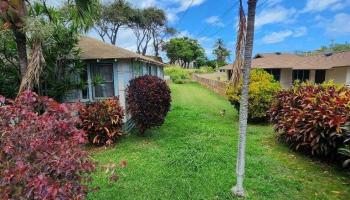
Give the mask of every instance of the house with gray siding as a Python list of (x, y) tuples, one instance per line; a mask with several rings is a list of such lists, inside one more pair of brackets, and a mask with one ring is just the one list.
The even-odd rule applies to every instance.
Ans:
[[(86, 84), (86, 88), (79, 90), (74, 90), (67, 96), (66, 101), (73, 102), (93, 102), (101, 99), (115, 96), (119, 96), (120, 103), (126, 109), (126, 96), (125, 92), (130, 80), (143, 75), (150, 75), (157, 76), (163, 80), (164, 75), (163, 70), (164, 65), (163, 63), (153, 59), (113, 45), (108, 44), (96, 39), (84, 36), (82, 36), (78, 46), (81, 50), (81, 58), (84, 62), (86, 71), (81, 78)], [(96, 77), (99, 77), (99, 83), (94, 85)], [(130, 118), (127, 114), (126, 119)]]

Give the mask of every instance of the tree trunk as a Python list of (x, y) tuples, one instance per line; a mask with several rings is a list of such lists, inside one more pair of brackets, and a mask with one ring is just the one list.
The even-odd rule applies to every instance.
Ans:
[(17, 50), (19, 58), (20, 72), (21, 77), (24, 77), (25, 74), (27, 69), (28, 64), (27, 55), (27, 44), (26, 37), (24, 33), (17, 29), (15, 29), (13, 30), (17, 47)]
[(245, 195), (243, 186), (243, 182), (245, 169), (245, 154), (246, 140), (247, 124), (248, 116), (249, 80), (252, 59), (252, 55), (254, 36), (254, 30), (255, 16), (257, 0), (248, 0), (248, 12), (247, 27), (246, 44), (244, 54), (243, 84), (241, 95), (240, 105), (239, 120), (239, 139), (237, 164), (236, 169), (237, 177), (237, 181), (236, 185), (232, 190), (233, 194), (239, 196), (243, 196)]

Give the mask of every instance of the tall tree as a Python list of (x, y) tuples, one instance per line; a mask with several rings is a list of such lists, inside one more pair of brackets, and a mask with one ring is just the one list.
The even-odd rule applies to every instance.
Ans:
[(188, 68), (190, 63), (198, 58), (203, 57), (204, 57), (204, 50), (200, 45), (197, 40), (192, 39), (187, 37), (182, 37), (184, 38), (173, 38), (164, 45), (163, 48), (166, 52), (171, 64), (175, 64), (176, 62), (182, 66)]
[[(254, 29), (256, 9), (256, 5), (258, 0), (248, 0), (248, 9), (247, 30), (245, 42), (244, 53), (243, 81), (240, 104), (239, 123), (239, 140), (237, 162), (237, 167), (236, 171), (237, 175), (237, 179), (236, 186), (232, 188), (233, 194), (239, 196), (244, 196), (245, 194), (243, 186), (243, 182), (245, 170), (245, 158), (246, 138), (247, 130), (248, 108), (248, 102), (249, 94), (248, 96), (249, 86), (249, 80), (252, 58), (253, 45), (254, 37)], [(241, 0), (240, 1), (240, 17), (242, 12), (243, 8)]]
[(224, 42), (222, 39), (218, 39), (215, 44), (214, 47), (213, 54), (217, 56), (216, 57), (218, 67), (220, 67), (226, 65), (226, 60), (229, 55), (230, 55), (230, 51), (225, 47)]
[[(28, 48), (32, 48), (27, 72), (22, 80), (22, 85), (27, 88), (26, 84), (31, 84), (32, 89), (40, 95), (49, 96), (61, 102), (66, 93), (77, 88), (81, 89), (85, 87), (82, 81), (76, 79), (82, 74), (83, 65), (79, 59), (80, 51), (76, 48), (79, 41), (80, 32), (77, 31), (76, 24), (72, 23), (71, 19), (67, 11), (68, 7), (48, 7), (39, 1), (34, 1), (31, 6), (35, 9), (30, 9), (28, 13), (23, 30), (26, 34)], [(16, 44), (14, 38), (13, 33), (10, 29), (0, 30), (0, 93), (7, 97), (15, 98), (21, 82), (21, 77), (19, 73), (19, 65)], [(34, 75), (39, 76), (36, 80), (41, 82), (27, 82), (23, 80), (31, 80), (30, 76)], [(37, 64), (37, 67), (30, 67)], [(2, 23), (0, 19), (0, 28)]]
[(165, 12), (161, 9), (160, 9), (153, 7), (149, 7), (151, 8), (146, 8), (143, 12), (144, 17), (145, 21), (146, 37), (144, 46), (142, 51), (142, 55), (146, 55), (147, 53), (148, 46), (150, 41), (153, 39), (153, 40), (158, 37), (157, 33), (163, 30), (163, 28), (165, 28), (166, 21), (166, 17)]
[(144, 55), (146, 55), (150, 43), (153, 38), (153, 46), (155, 46), (156, 54), (160, 55), (159, 54), (159, 46), (162, 42), (161, 39), (162, 35), (166, 29), (166, 16), (163, 10), (153, 7), (143, 9), (134, 9), (134, 10), (130, 26), (134, 33), (137, 41), (137, 53)]
[(177, 32), (174, 28), (168, 27), (158, 27), (160, 28), (153, 29), (152, 33), (153, 41), (154, 54), (157, 58), (159, 55), (159, 51), (161, 50), (162, 44), (163, 46), (165, 44), (165, 40), (170, 37), (175, 35)]
[(132, 9), (133, 9), (129, 3), (124, 0), (117, 0), (112, 3), (107, 5), (103, 5), (101, 9), (101, 12), (100, 19), (96, 22), (95, 29), (103, 41), (104, 41), (108, 40), (111, 44), (116, 45), (118, 32), (121, 28), (126, 27), (130, 24), (131, 19)]
[(27, 68), (28, 63), (27, 54), (27, 42), (25, 33), (20, 29), (22, 29), (24, 25), (24, 20), (23, 22), (24, 17), (26, 17), (28, 12), (27, 11), (26, 4), (24, 0), (0, 0), (0, 17), (2, 21), (3, 19), (3, 28), (7, 29), (11, 29), (15, 38), (15, 40), (17, 47), (17, 51), (19, 59), (20, 69), (20, 73), (23, 77), (25, 73)]

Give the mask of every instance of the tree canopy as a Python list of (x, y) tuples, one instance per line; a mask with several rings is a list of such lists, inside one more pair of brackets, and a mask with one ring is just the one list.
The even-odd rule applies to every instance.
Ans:
[(102, 6), (100, 18), (95, 25), (95, 29), (103, 41), (107, 41), (114, 45), (117, 45), (117, 37), (121, 28), (127, 29), (128, 28), (132, 30), (136, 38), (136, 45), (137, 53), (144, 55), (148, 54), (149, 47), (152, 46), (154, 50), (154, 55), (159, 57), (159, 52), (165, 39), (175, 34), (176, 30), (167, 26), (167, 19), (164, 10), (155, 7), (143, 8), (145, 9), (138, 8), (134, 8), (131, 4), (124, 0), (115, 0), (114, 2)]
[(105, 41), (108, 39), (111, 44), (115, 45), (117, 41), (117, 36), (120, 29), (120, 28), (129, 26), (132, 18), (133, 13), (133, 9), (129, 3), (124, 0), (117, 0), (110, 4), (104, 5), (101, 6), (101, 12), (99, 18), (100, 19), (96, 22), (95, 29), (103, 41)]
[(193, 61), (197, 60), (199, 58), (204, 57), (204, 50), (200, 45), (197, 40), (186, 37), (181, 37), (183, 38), (173, 38), (164, 45), (163, 48), (166, 52), (167, 56), (170, 60), (171, 65), (176, 63), (176, 62), (182, 66), (183, 67), (189, 67), (189, 64)]

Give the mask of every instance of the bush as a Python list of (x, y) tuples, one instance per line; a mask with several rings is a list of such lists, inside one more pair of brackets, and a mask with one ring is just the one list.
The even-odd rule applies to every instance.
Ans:
[(276, 131), (280, 133), (279, 138), (288, 144), (294, 149), (309, 155), (331, 159), (339, 158), (338, 149), (344, 146), (347, 141), (350, 141), (349, 125), (348, 125), (350, 110), (350, 90), (345, 87), (338, 88), (333, 85), (314, 85), (308, 83), (297, 85), (293, 88), (287, 90), (283, 90), (278, 93), (277, 98), (269, 112), (270, 119), (274, 125)]
[(345, 161), (343, 163), (343, 167), (348, 167), (350, 164), (350, 146), (345, 146), (347, 147), (341, 148), (338, 149), (338, 153), (346, 157)]
[[(280, 84), (274, 80), (273, 76), (268, 73), (262, 69), (253, 69), (250, 74), (249, 97), (249, 101), (248, 110), (249, 108), (248, 119), (251, 121), (263, 121), (267, 120), (267, 113), (277, 92), (281, 89)], [(237, 88), (233, 88), (233, 86), (229, 86), (226, 92), (228, 99), (235, 108), (239, 111), (241, 94), (242, 84), (241, 82)]]
[(212, 73), (216, 71), (211, 67), (205, 66), (202, 67), (198, 68), (200, 69), (195, 69), (194, 72), (195, 73), (201, 74), (206, 73)]
[[(0, 107), (0, 131), (1, 135), (0, 150), (0, 195), (2, 199), (83, 199), (87, 192), (87, 188), (84, 184), (89, 179), (89, 173), (94, 170), (94, 166), (88, 158), (88, 154), (82, 150), (82, 144), (87, 143), (85, 132), (77, 129), (76, 127), (80, 122), (79, 117), (76, 116), (77, 105), (60, 104), (46, 97), (40, 97), (31, 92), (24, 92), (14, 101), (6, 100), (6, 104)], [(4, 99), (0, 98), (2, 102), (4, 103)]]
[(166, 83), (162, 80), (154, 76), (143, 76), (135, 79), (131, 80), (128, 88), (127, 89), (127, 104), (133, 121), (141, 134), (144, 134), (146, 130), (152, 127), (162, 125), (169, 110), (171, 101), (170, 90)]
[(179, 66), (170, 66), (165, 68), (164, 69), (165, 75), (166, 75), (170, 76), (171, 80), (175, 83), (178, 84), (182, 84), (188, 82), (190, 79), (190, 71), (187, 70), (182, 68)]
[(114, 98), (108, 99), (93, 103), (84, 107), (80, 111), (80, 117), (82, 121), (82, 129), (86, 131), (88, 136), (88, 139), (91, 144), (98, 145), (105, 145), (105, 144), (109, 145), (117, 141), (118, 138), (122, 135), (122, 131), (123, 119), (124, 113), (122, 108), (119, 103), (119, 99), (115, 96)]

